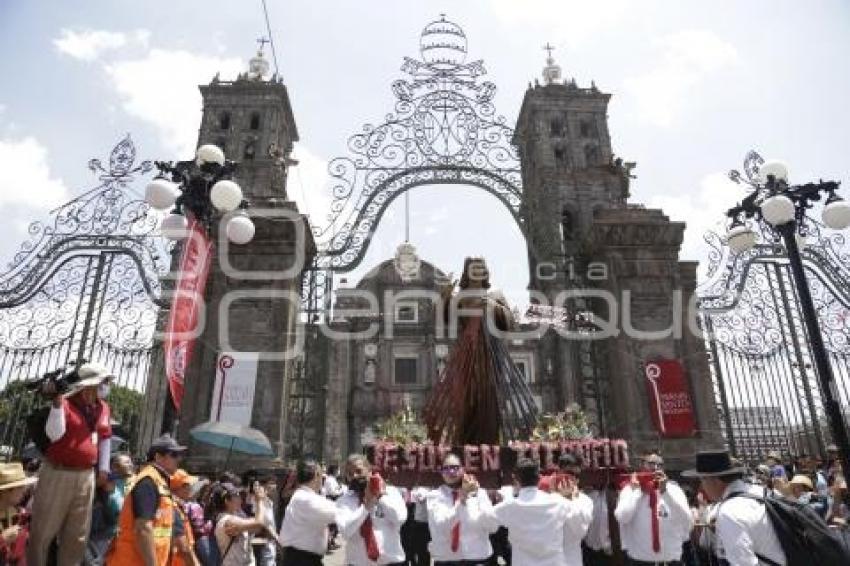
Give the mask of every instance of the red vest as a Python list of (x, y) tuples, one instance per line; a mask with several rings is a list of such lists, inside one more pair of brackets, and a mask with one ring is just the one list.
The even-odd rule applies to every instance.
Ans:
[(97, 432), (97, 441), (111, 437), (110, 413), (108, 405), (102, 400), (98, 399), (98, 406), (95, 410), (96, 420), (95, 431), (90, 428), (81, 409), (75, 403), (63, 398), (62, 403), (65, 415), (66, 427), (65, 434), (47, 448), (46, 455), (50, 462), (60, 466), (83, 469), (93, 467), (97, 464), (98, 447), (92, 440), (92, 432)]

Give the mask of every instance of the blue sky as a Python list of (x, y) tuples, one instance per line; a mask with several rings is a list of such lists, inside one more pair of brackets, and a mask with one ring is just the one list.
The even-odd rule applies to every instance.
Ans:
[[(850, 87), (850, 4), (841, 0), (740, 2), (511, 0), (429, 1), (268, 1), (281, 72), (288, 87), (302, 140), (295, 153), (302, 163), (292, 175), (289, 194), (317, 222), (323, 222), (325, 161), (345, 153), (346, 139), (366, 122), (377, 123), (393, 106), (389, 84), (398, 77), (403, 56), (418, 56), (419, 31), (442, 12), (463, 27), (469, 40), (469, 58), (483, 59), (490, 79), (498, 85), (497, 108), (513, 124), (527, 83), (540, 75), (545, 55), (540, 46), (551, 41), (565, 74), (586, 87), (593, 79), (601, 90), (614, 94), (608, 113), (615, 153), (638, 163), (632, 201), (661, 207), (674, 219), (689, 222), (683, 258), (702, 258), (701, 236), (742, 193), (722, 179), (751, 147), (789, 162), (793, 182), (821, 177), (847, 181), (850, 170), (850, 111), (846, 102)], [(193, 0), (131, 2), (123, 0), (79, 2), (0, 0), (0, 164), (0, 211), (7, 220), (0, 228), (0, 263), (9, 258), (25, 235), (26, 224), (95, 182), (85, 167), (89, 157), (102, 157), (128, 131), (144, 157), (161, 159), (188, 159), (197, 131), (201, 103), (196, 87), (220, 70), (225, 78), (244, 68), (264, 27), (259, 0), (204, 2)], [(489, 259), (496, 283), (516, 302), (523, 302), (528, 277), (524, 245), (506, 210), (482, 190), (456, 187), (422, 187), (411, 192), (412, 239), (423, 257), (447, 271), (458, 271), (465, 254), (481, 254)], [(381, 225), (359, 274), (391, 255), (403, 237), (402, 201), (398, 199)]]

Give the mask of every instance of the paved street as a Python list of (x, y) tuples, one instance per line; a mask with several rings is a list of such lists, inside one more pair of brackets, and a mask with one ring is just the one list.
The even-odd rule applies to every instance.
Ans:
[(341, 547), (326, 556), (323, 562), (324, 562), (325, 566), (344, 566), (344, 561), (345, 549), (344, 542), (341, 537), (336, 537)]

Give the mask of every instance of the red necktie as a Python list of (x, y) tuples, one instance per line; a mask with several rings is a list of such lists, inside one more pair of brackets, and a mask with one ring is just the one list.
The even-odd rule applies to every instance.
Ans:
[[(459, 548), (460, 540), (460, 520), (458, 519), (456, 523), (452, 526), (451, 533), (451, 548), (452, 552), (458, 552)], [(459, 495), (458, 491), (453, 491), (453, 503), (457, 502)]]
[(652, 545), (653, 551), (657, 553), (661, 550), (660, 538), (660, 534), (658, 512), (658, 490), (652, 485), (648, 486), (648, 489), (642, 485), (643, 491), (649, 495), (649, 504), (651, 511), (651, 523)]
[(360, 533), (363, 537), (365, 541), (366, 551), (368, 558), (372, 561), (377, 561), (380, 555), (380, 553), (374, 531), (370, 513), (361, 525), (360, 529)]

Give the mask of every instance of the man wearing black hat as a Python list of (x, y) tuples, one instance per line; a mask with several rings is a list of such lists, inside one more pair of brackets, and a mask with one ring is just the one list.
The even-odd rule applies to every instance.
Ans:
[(133, 486), (127, 496), (119, 518), (119, 530), (115, 542), (106, 558), (106, 564), (120, 566), (128, 565), (161, 566), (169, 563), (175, 554), (183, 555), (184, 563), (192, 565), (197, 563), (193, 552), (186, 542), (185, 526), (170, 489), (170, 476), (176, 472), (186, 447), (179, 445), (170, 435), (163, 435), (152, 443), (148, 452), (148, 462), (139, 473)]
[(786, 565), (786, 558), (763, 504), (759, 501), (744, 497), (725, 498), (734, 493), (748, 493), (760, 497), (765, 495), (762, 487), (744, 482), (745, 468), (734, 466), (727, 451), (704, 451), (697, 453), (696, 469), (683, 472), (683, 477), (699, 477), (702, 489), (713, 503), (720, 503), (709, 520), (714, 523), (718, 544), (716, 555), (732, 566), (761, 564), (765, 558), (779, 565)]

